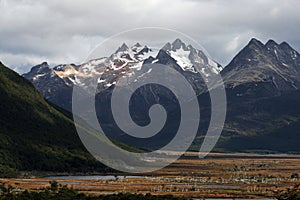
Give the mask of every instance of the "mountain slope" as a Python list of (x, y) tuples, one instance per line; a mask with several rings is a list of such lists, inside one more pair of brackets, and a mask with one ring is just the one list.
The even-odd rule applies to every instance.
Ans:
[(103, 165), (93, 159), (90, 155), (84, 148), (77, 135), (73, 122), (48, 104), (30, 82), (4, 66), (1, 62), (0, 65), (0, 116), (0, 172), (1, 176), (8, 176), (15, 175), (19, 171), (29, 171), (34, 170), (41, 171), (72, 172), (99, 171), (104, 169)]
[(24, 75), (24, 77), (32, 82), (36, 88), (42, 94), (44, 98), (53, 103), (67, 110), (71, 111), (71, 105), (72, 87), (73, 83), (70, 79), (61, 77), (59, 76), (60, 70), (65, 69), (67, 72), (67, 69), (73, 69), (74, 65), (64, 66), (57, 66), (57, 73), (45, 62), (41, 64), (33, 67), (32, 67), (31, 71)]

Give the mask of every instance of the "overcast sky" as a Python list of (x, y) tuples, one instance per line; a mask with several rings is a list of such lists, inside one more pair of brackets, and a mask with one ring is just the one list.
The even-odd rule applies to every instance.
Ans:
[(79, 63), (83, 61), (94, 47), (105, 39), (120, 32), (135, 28), (148, 27), (160, 27), (172, 29), (182, 32), (192, 37), (206, 49), (213, 59), (225, 66), (240, 49), (247, 44), (250, 39), (254, 37), (264, 42), (271, 38), (278, 42), (286, 41), (297, 50), (300, 51), (300, 0), (294, 0), (162, 0), (150, 0), (146, 1), (140, 0), (110, 0), (106, 1), (94, 0), (75, 1), (71, 0), (0, 0), (0, 60), (11, 68), (21, 73), (28, 71), (30, 67), (45, 61), (53, 65), (63, 63)]

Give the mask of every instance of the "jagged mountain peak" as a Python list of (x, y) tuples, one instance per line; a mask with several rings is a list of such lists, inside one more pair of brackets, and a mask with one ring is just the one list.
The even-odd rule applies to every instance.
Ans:
[[(255, 38), (252, 38), (247, 45), (243, 48), (238, 53), (233, 59), (229, 65), (232, 65), (238, 61), (238, 60), (243, 59), (247, 60), (252, 59), (259, 54), (260, 54), (265, 50), (265, 46), (262, 42)], [(226, 71), (229, 69), (226, 67), (223, 69)]]
[(286, 66), (287, 64), (288, 63), (296, 61), (299, 56), (299, 53), (291, 47), (288, 43), (284, 41), (279, 44), (272, 40), (270, 40), (266, 43), (265, 47), (268, 53), (271, 53), (279, 63), (281, 63)]
[[(186, 51), (188, 50), (187, 46), (183, 41), (178, 38), (176, 39), (171, 43), (169, 43), (169, 42), (164, 45), (162, 49), (166, 51), (175, 51), (181, 49), (185, 50)], [(192, 47), (191, 45), (187, 45), (190, 46), (191, 49)]]
[(151, 51), (153, 51), (147, 46), (145, 46), (137, 52), (137, 55), (139, 55), (147, 53)]
[(278, 94), (283, 91), (297, 90), (300, 89), (300, 69), (299, 71), (300, 61), (298, 57), (299, 53), (291, 48), (286, 42), (280, 44), (280, 45), (273, 40), (270, 40), (264, 45), (259, 41), (253, 38), (246, 47), (242, 49), (224, 69), (221, 73), (223, 77), (225, 84), (230, 87), (234, 88), (238, 86), (245, 87), (245, 93), (249, 93), (250, 90), (259, 90), (257, 84), (262, 85), (261, 88), (261, 94), (266, 94), (270, 92), (273, 94)]
[(269, 49), (267, 48), (271, 49), (272, 47), (272, 49), (276, 47), (278, 47), (278, 43), (277, 43), (273, 40), (271, 39), (267, 41), (265, 45), (266, 48)]
[(131, 50), (135, 53), (139, 52), (140, 51), (146, 47), (147, 46), (142, 46), (138, 41), (137, 43), (130, 47), (130, 51)]
[(40, 64), (35, 66), (35, 67), (44, 68), (44, 67), (49, 68), (50, 67), (48, 63), (49, 62), (43, 62)]
[(235, 56), (231, 62), (233, 62), (237, 59), (235, 58), (242, 57), (249, 58), (251, 57), (258, 52), (263, 52), (265, 49), (265, 44), (264, 44), (259, 40), (255, 38), (251, 38), (251, 39), (245, 47), (240, 50), (241, 51)]
[(178, 38), (177, 39), (173, 41), (172, 45), (174, 49), (180, 49), (181, 48), (186, 49), (186, 44), (183, 42)]
[(122, 52), (129, 50), (129, 48), (124, 42), (117, 50), (115, 53)]
[(262, 50), (266, 50), (268, 51), (276, 49), (278, 50), (289, 51), (295, 51), (288, 43), (284, 41), (279, 44), (275, 40), (271, 39), (270, 39), (264, 44), (259, 40), (255, 38), (252, 38), (249, 42), (244, 49), (250, 48), (258, 50), (258, 49)]
[(132, 46), (134, 47), (141, 47), (142, 45), (138, 42), (134, 45)]
[(255, 47), (259, 46), (257, 47), (263, 47), (264, 45), (261, 41), (255, 38), (252, 38), (249, 42), (247, 46), (257, 46)]
[(167, 64), (168, 61), (172, 61), (168, 58), (170, 58), (168, 53), (163, 49), (159, 50), (159, 51), (156, 58), (159, 60), (160, 60), (161, 64)]
[(287, 48), (292, 48), (287, 42), (283, 41), (284, 42), (280, 43), (280, 47), (284, 48), (289, 47)]
[(48, 63), (47, 62), (43, 62), (43, 63), (37, 65), (31, 68), (31, 71), (28, 73), (32, 73), (33, 75), (33, 73), (37, 74), (48, 73), (52, 71), (52, 70)]
[(283, 42), (279, 44), (279, 46), (282, 50), (287, 51), (298, 53), (297, 51), (290, 46), (287, 42), (283, 41)]
[(162, 50), (165, 50), (166, 51), (171, 49), (172, 47), (171, 42), (170, 44), (169, 42), (165, 44), (162, 48)]
[(49, 66), (48, 62), (45, 61), (40, 64), (42, 65), (48, 65)]
[(183, 42), (183, 41), (179, 39), (175, 39), (172, 43), (168, 43), (161, 49), (167, 52), (172, 58), (176, 60), (177, 64), (185, 71), (189, 71), (191, 72), (198, 73), (199, 71), (207, 77), (212, 73), (216, 74), (217, 73), (222, 69), (222, 66), (217, 63), (209, 58), (201, 49), (197, 49), (192, 46), (191, 44), (187, 44)]

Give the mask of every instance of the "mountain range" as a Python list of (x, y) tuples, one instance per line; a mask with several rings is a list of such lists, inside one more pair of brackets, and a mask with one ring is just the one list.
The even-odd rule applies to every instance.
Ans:
[[(157, 137), (153, 137), (147, 140), (130, 137), (120, 130), (114, 121), (110, 108), (110, 100), (113, 89), (120, 76), (129, 76), (135, 73), (144, 74), (149, 70), (142, 64), (153, 63), (163, 64), (174, 69), (183, 75), (190, 83), (198, 96), (201, 112), (201, 118), (198, 135), (191, 148), (197, 150), (201, 144), (210, 120), (210, 100), (206, 84), (208, 79), (219, 72), (223, 79), (227, 96), (227, 116), (222, 136), (215, 149), (222, 151), (275, 151), (291, 152), (300, 151), (297, 143), (299, 122), (300, 117), (299, 113), (300, 61), (299, 53), (285, 42), (278, 44), (271, 39), (265, 44), (253, 38), (233, 59), (227, 66), (223, 67), (213, 60), (206, 56), (204, 52), (184, 43), (179, 39), (165, 45), (160, 50), (155, 50), (137, 43), (130, 47), (123, 43), (111, 56), (89, 61), (80, 65), (69, 64), (61, 65), (51, 68), (46, 62), (32, 68), (30, 72), (23, 75), (26, 79), (30, 80), (43, 96), (47, 100), (58, 106), (70, 111), (72, 106), (72, 89), (74, 85), (83, 86), (82, 77), (101, 77), (98, 81), (98, 88), (96, 96), (96, 108), (99, 122), (103, 125), (105, 131), (111, 137), (134, 146), (150, 149), (157, 149), (169, 142), (178, 126), (180, 111), (175, 97), (168, 91), (155, 85), (144, 87), (138, 90), (132, 98), (131, 110), (133, 119), (140, 125), (149, 123), (149, 118), (145, 114), (152, 104), (159, 103), (164, 105), (170, 117), (167, 125)], [(100, 115), (105, 112), (105, 116)]]
[[(74, 165), (74, 171), (85, 170), (74, 163), (89, 163), (90, 170), (103, 169), (102, 165), (97, 164), (84, 149), (80, 142), (71, 119), (62, 113), (67, 113), (72, 110), (72, 91), (74, 86), (84, 87), (83, 78), (102, 77), (97, 80), (98, 88), (96, 96), (96, 107), (98, 119), (106, 133), (112, 138), (137, 147), (151, 150), (160, 148), (172, 139), (178, 127), (180, 112), (175, 96), (169, 91), (156, 85), (149, 85), (141, 88), (133, 95), (130, 109), (134, 121), (140, 125), (146, 125), (150, 120), (145, 114), (154, 103), (162, 104), (168, 112), (168, 117), (165, 128), (156, 136), (149, 139), (137, 139), (127, 135), (119, 129), (114, 120), (110, 108), (110, 100), (113, 89), (120, 76), (129, 76), (134, 73), (144, 74), (150, 71), (142, 64), (153, 63), (162, 64), (172, 68), (181, 73), (192, 86), (197, 95), (201, 112), (198, 134), (189, 150), (199, 150), (207, 129), (210, 118), (210, 102), (206, 80), (215, 74), (221, 73), (224, 81), (227, 97), (227, 115), (222, 135), (214, 150), (224, 152), (228, 151), (243, 152), (247, 151), (272, 152), (300, 152), (300, 148), (298, 144), (300, 123), (300, 91), (300, 54), (285, 42), (278, 44), (270, 39), (265, 45), (254, 38), (239, 52), (227, 66), (223, 67), (213, 60), (206, 56), (204, 52), (184, 43), (181, 39), (176, 39), (173, 43), (168, 43), (158, 50), (143, 46), (138, 43), (130, 47), (123, 43), (111, 56), (89, 61), (80, 65), (67, 64), (51, 67), (45, 62), (34, 67), (21, 77), (1, 64), (0, 91), (2, 104), (1, 117), (2, 157), (1, 169), (10, 172), (14, 169), (23, 170), (49, 170), (62, 171), (66, 168), (58, 164), (60, 160), (67, 165)], [(33, 89), (32, 83), (37, 90)]]
[(101, 76), (101, 78), (98, 82), (100, 91), (113, 88), (120, 76), (129, 76), (134, 73), (147, 73), (149, 69), (142, 68), (142, 64), (153, 63), (168, 65), (175, 69), (184, 75), (196, 91), (198, 95), (206, 90), (205, 80), (200, 76), (195, 67), (196, 66), (208, 79), (211, 73), (218, 73), (222, 69), (220, 65), (209, 58), (200, 50), (195, 49), (191, 45), (187, 45), (177, 38), (173, 43), (168, 43), (159, 50), (152, 50), (146, 46), (142, 46), (138, 43), (129, 48), (126, 44), (123, 44), (110, 56), (89, 61), (80, 65), (69, 64), (61, 65), (51, 68), (47, 63), (43, 63), (32, 68), (31, 71), (23, 75), (26, 79), (30, 80), (45, 98), (51, 102), (71, 112), (71, 98), (73, 85), (83, 86), (82, 79), (86, 80), (88, 76), (92, 78), (94, 77)]
[(222, 68), (219, 64), (209, 58), (204, 52), (184, 43), (181, 39), (177, 39), (171, 43), (168, 43), (158, 50), (143, 46), (138, 43), (130, 47), (123, 43), (113, 54), (108, 57), (92, 60), (77, 66), (75, 65), (60, 65), (52, 68), (46, 63), (33, 67), (30, 72), (23, 75), (26, 78), (31, 81), (46, 99), (55, 104), (67, 110), (71, 111), (72, 90), (73, 86), (88, 87), (84, 85), (89, 82), (87, 79), (97, 77), (98, 87), (96, 98), (96, 110), (98, 115), (98, 119), (107, 135), (112, 138), (130, 145), (153, 150), (161, 147), (171, 140), (178, 127), (180, 116), (178, 106), (178, 102), (173, 94), (165, 88), (155, 85), (148, 85), (139, 89), (132, 98), (131, 108), (134, 121), (141, 125), (145, 125), (149, 123), (149, 117), (145, 114), (152, 105), (158, 103), (164, 106), (169, 115), (166, 127), (157, 135), (149, 139), (139, 139), (129, 136), (120, 129), (115, 122), (110, 109), (111, 98), (112, 92), (116, 83), (120, 77), (124, 76), (131, 77), (134, 73), (138, 79), (142, 79), (144, 75), (150, 72), (148, 68), (144, 64), (152, 63), (164, 65), (174, 69), (184, 76), (195, 91), (198, 96), (208, 90), (206, 85), (207, 79), (211, 76), (219, 73)]

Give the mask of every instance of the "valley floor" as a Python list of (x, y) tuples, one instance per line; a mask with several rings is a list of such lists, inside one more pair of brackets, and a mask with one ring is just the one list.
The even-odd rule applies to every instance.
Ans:
[(13, 192), (22, 191), (26, 189), (33, 191), (37, 191), (50, 186), (49, 182), (54, 180), (61, 184), (87, 194), (94, 195), (126, 192), (159, 195), (170, 194), (176, 196), (182, 196), (192, 198), (263, 198), (274, 197), (276, 191), (281, 191), (300, 183), (300, 155), (267, 155), (245, 154), (211, 154), (203, 159), (199, 159), (197, 153), (189, 152), (175, 163), (161, 170), (147, 174), (142, 174), (130, 176), (91, 176), (57, 177), (18, 179), (0, 179), (0, 182), (7, 186), (10, 185), (14, 188)]

